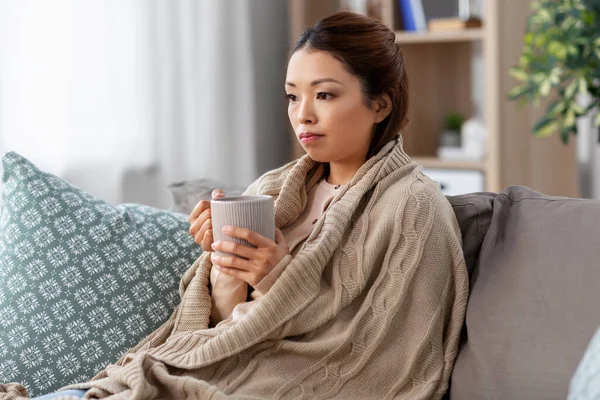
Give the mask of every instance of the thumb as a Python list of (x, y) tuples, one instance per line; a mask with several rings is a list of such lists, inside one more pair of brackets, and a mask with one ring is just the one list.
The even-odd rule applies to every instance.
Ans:
[(213, 199), (225, 197), (223, 191), (220, 189), (214, 189), (212, 193), (212, 197)]

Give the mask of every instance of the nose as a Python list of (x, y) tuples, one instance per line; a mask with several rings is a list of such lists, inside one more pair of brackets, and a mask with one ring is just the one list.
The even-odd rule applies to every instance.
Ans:
[(299, 124), (314, 124), (316, 121), (316, 116), (313, 104), (308, 100), (303, 100), (300, 105), (297, 116)]

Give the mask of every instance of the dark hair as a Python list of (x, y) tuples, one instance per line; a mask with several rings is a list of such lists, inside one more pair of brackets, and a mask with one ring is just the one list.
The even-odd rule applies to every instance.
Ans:
[(374, 155), (387, 143), (397, 137), (408, 122), (408, 106), (409, 102), (408, 79), (404, 66), (403, 56), (395, 41), (395, 35), (386, 25), (375, 19), (349, 12), (340, 12), (320, 20), (314, 25), (303, 32), (290, 53), (290, 57), (298, 50), (303, 49), (327, 52), (341, 62), (349, 72), (358, 77), (362, 84), (366, 103), (369, 107), (375, 98), (388, 93), (391, 100), (392, 109), (388, 117), (378, 124), (367, 155), (367, 159)]

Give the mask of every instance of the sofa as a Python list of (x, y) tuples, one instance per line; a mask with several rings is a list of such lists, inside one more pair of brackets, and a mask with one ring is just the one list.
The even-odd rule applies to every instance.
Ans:
[(595, 331), (600, 325), (600, 249), (596, 242), (600, 232), (600, 201), (547, 196), (525, 187), (512, 186), (497, 194), (488, 193), (463, 195), (449, 198), (461, 227), (464, 251), (470, 276), (470, 293), (462, 342), (451, 379), (450, 399), (566, 399), (571, 378)]
[[(199, 200), (208, 199), (213, 188), (225, 188), (225, 195), (236, 195), (244, 190), (209, 180), (175, 183), (169, 187), (173, 196), (171, 210), (159, 210), (139, 205), (109, 205), (56, 177), (42, 171), (16, 153), (3, 156), (3, 189), (0, 216), (0, 383), (23, 382), (31, 395), (39, 395), (73, 382), (86, 380), (166, 320), (177, 299), (177, 278), (201, 252), (187, 233), (188, 224), (185, 217)], [(454, 400), (489, 399), (565, 399), (571, 378), (589, 342), (600, 323), (600, 250), (596, 243), (600, 233), (600, 201), (547, 196), (525, 187), (512, 186), (498, 193), (478, 193), (449, 197), (462, 232), (464, 253), (470, 277), (470, 295), (462, 338), (447, 397)], [(65, 333), (64, 326), (86, 326), (87, 317), (99, 313), (106, 314), (107, 325)], [(85, 296), (90, 283), (101, 288), (97, 297)]]

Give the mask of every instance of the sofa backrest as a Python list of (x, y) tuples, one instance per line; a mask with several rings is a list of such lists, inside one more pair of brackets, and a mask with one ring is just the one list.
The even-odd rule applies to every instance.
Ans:
[[(506, 189), (493, 198), (490, 221), (474, 264), (471, 276), (471, 291), (467, 308), (465, 341), (461, 347), (452, 375), (450, 396), (451, 400), (484, 399), (565, 399), (570, 380), (588, 344), (600, 322), (599, 306), (600, 302), (600, 201), (546, 196), (527, 188), (515, 186)], [(474, 207), (462, 205), (480, 200), (487, 205), (490, 195), (469, 195), (451, 199), (465, 238), (465, 257), (476, 257), (474, 247), (481, 236), (469, 233), (478, 230), (477, 216), (466, 212)], [(489, 217), (490, 209), (483, 207), (479, 222), (483, 230)]]
[(496, 194), (494, 193), (475, 193), (466, 195), (452, 196), (446, 196), (452, 206), (462, 233), (463, 249), (468, 271), (470, 277), (473, 271), (486, 233), (490, 225), (492, 216), (493, 204)]

